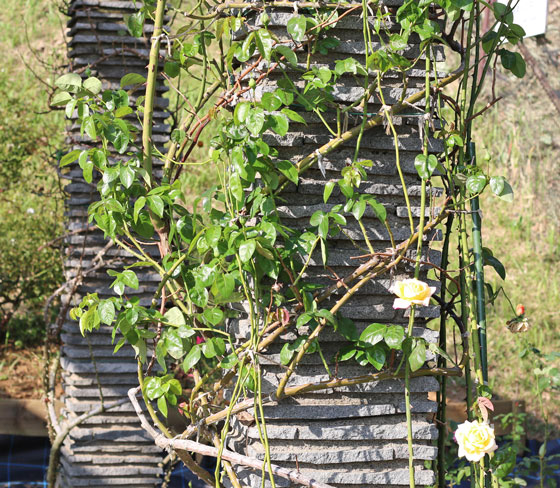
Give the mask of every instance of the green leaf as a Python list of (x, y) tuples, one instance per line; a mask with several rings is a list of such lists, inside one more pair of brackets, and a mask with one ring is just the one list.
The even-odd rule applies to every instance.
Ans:
[(174, 394), (177, 395), (181, 395), (182, 393), (182, 387), (180, 383), (177, 379), (172, 379), (167, 383), (169, 386), (169, 391)]
[(357, 352), (357, 349), (351, 344), (347, 344), (349, 345), (344, 346), (339, 350), (338, 355), (338, 361), (343, 362), (341, 361), (346, 361), (354, 357)]
[(497, 20), (508, 24), (512, 23), (514, 19), (512, 7), (499, 2), (493, 4), (494, 15)]
[(140, 196), (136, 201), (134, 205), (134, 215), (133, 215), (135, 224), (137, 222), (140, 211), (142, 210), (145, 205), (146, 201), (146, 199), (144, 196)]
[(122, 77), (120, 83), (120, 87), (123, 88), (127, 86), (142, 84), (146, 82), (146, 78), (143, 75), (135, 73), (128, 73)]
[(240, 177), (236, 174), (235, 174), (230, 177), (230, 183), (229, 187), (231, 192), (233, 196), (238, 202), (242, 202), (243, 200), (244, 193)]
[(297, 167), (289, 161), (285, 160), (277, 162), (277, 167), (282, 174), (292, 182), (297, 185), (298, 183), (299, 176)]
[(153, 212), (159, 217), (163, 217), (164, 209), (164, 203), (161, 197), (157, 195), (152, 195), (148, 197), (147, 202), (148, 200), (148, 205)]
[(328, 181), (325, 185), (323, 195), (324, 204), (325, 202), (326, 204), (330, 197), (335, 186), (335, 181)]
[(131, 167), (127, 166), (122, 166), (121, 164), (119, 172), (120, 180), (123, 185), (127, 189), (131, 187), (134, 181), (134, 175), (135, 175), (134, 171)]
[(466, 182), (466, 187), (470, 194), (476, 194), (481, 193), (484, 189), (487, 183), (487, 179), (485, 175), (480, 174), (478, 175), (473, 175), (468, 178)]
[(426, 157), (424, 154), (419, 154), (421, 155), (416, 156), (414, 164), (416, 169), (418, 173), (421, 178), (426, 180), (430, 178), (435, 170), (438, 164), (437, 159), (435, 155), (431, 154)]
[(198, 363), (201, 358), (201, 349), (199, 345), (194, 345), (185, 357), (182, 366), (183, 370), (187, 373)]
[(386, 328), (387, 329), (384, 335), (384, 339), (387, 345), (392, 349), (397, 349), (397, 350), (401, 349), (403, 340), (404, 340), (405, 334), (404, 328), (402, 326), (392, 325)]
[(300, 42), (304, 39), (306, 30), (307, 21), (305, 17), (301, 15), (292, 18), (287, 22), (287, 31), (290, 35), (296, 42)]
[(278, 96), (273, 93), (267, 92), (262, 95), (261, 104), (264, 109), (268, 111), (276, 111), (282, 106), (282, 102)]
[(363, 199), (358, 199), (360, 200), (356, 201), (352, 208), (352, 213), (356, 220), (360, 220), (362, 217), (365, 211), (366, 205), (366, 201)]
[(387, 328), (386, 324), (372, 323), (364, 330), (360, 336), (359, 341), (373, 346), (374, 345), (380, 342), (384, 339), (384, 335)]
[(55, 86), (56, 86), (64, 90), (71, 91), (77, 91), (82, 85), (82, 80), (79, 74), (69, 73), (58, 78), (55, 82)]
[(285, 343), (281, 350), (280, 355), (280, 361), (282, 365), (288, 365), (292, 359), (293, 355), (295, 354), (295, 350), (292, 349), (292, 344), (290, 343)]
[(234, 290), (235, 286), (235, 281), (234, 277), (230, 274), (220, 274), (213, 284), (211, 288), (212, 294), (216, 297), (216, 301), (224, 302), (228, 300), (231, 296)]
[(493, 256), (483, 253), (483, 256), (484, 264), (493, 267), (500, 277), (504, 280), (506, 279), (506, 270), (504, 266), (498, 259)]
[(491, 30), (484, 34), (482, 38), (482, 47), (484, 51), (484, 52), (488, 54), (491, 50), (495, 48), (495, 47), (499, 41), (499, 37), (496, 31)]
[(95, 121), (94, 116), (88, 116), (83, 122), (83, 128), (88, 136), (93, 140), (97, 139), (97, 133)]
[(284, 108), (280, 111), (287, 116), (291, 121), (307, 125), (307, 124), (302, 116), (298, 113), (288, 108)]
[(265, 60), (270, 60), (272, 51), (273, 40), (271, 34), (265, 29), (260, 29), (256, 32), (255, 39), (257, 48)]
[(288, 63), (293, 66), (297, 66), (297, 56), (294, 51), (287, 46), (283, 45), (280, 45), (276, 46), (275, 51), (276, 52), (281, 56), (283, 56)]
[(422, 367), (426, 360), (426, 346), (423, 340), (416, 340), (414, 345), (408, 358), (408, 361), (412, 372), (419, 370)]
[(238, 362), (239, 361), (237, 356), (233, 353), (232, 353), (221, 360), (219, 366), (223, 369), (227, 370), (231, 370)]
[(120, 281), (131, 288), (136, 289), (140, 288), (139, 287), (139, 282), (135, 272), (131, 270), (126, 270), (121, 273), (120, 277)]
[(206, 241), (210, 247), (216, 247), (220, 239), (222, 232), (222, 228), (219, 226), (212, 226), (207, 229), (205, 233), (205, 237)]
[(60, 163), (59, 165), (61, 168), (68, 165), (77, 160), (80, 155), (82, 151), (80, 150), (74, 150), (66, 154), (60, 159)]
[(245, 263), (249, 261), (252, 257), (255, 251), (256, 247), (256, 243), (254, 239), (250, 239), (243, 242), (239, 247), (239, 256), (242, 262)]
[(490, 187), (493, 193), (498, 196), (503, 192), (505, 184), (505, 178), (501, 176), (497, 177), (494, 177), (490, 178)]
[(377, 370), (381, 370), (385, 363), (386, 359), (386, 353), (385, 349), (382, 344), (378, 344), (378, 345), (372, 348), (368, 348), (365, 350), (367, 359), (369, 363), (373, 365)]
[(167, 349), (169, 355), (178, 360), (182, 357), (184, 353), (183, 340), (178, 333), (177, 329), (167, 329), (165, 337), (165, 345)]
[(265, 120), (265, 114), (263, 110), (258, 108), (254, 108), (256, 109), (251, 110), (248, 115), (245, 121), (246, 126), (254, 137), (259, 136), (264, 126)]
[(142, 37), (143, 33), (144, 17), (144, 13), (141, 11), (139, 11), (125, 18), (126, 25), (131, 35), (138, 38)]
[(167, 402), (165, 396), (162, 396), (158, 398), (157, 403), (158, 408), (162, 415), (167, 418), (168, 413), (168, 409)]
[(174, 307), (165, 312), (163, 317), (166, 322), (173, 326), (178, 327), (186, 324), (185, 318), (183, 313), (179, 307)]
[(93, 94), (96, 95), (100, 93), (102, 89), (102, 83), (98, 78), (94, 77), (88, 77), (83, 83), (83, 88), (87, 90)]
[(209, 359), (213, 358), (217, 356), (225, 354), (225, 343), (223, 339), (214, 337), (209, 339), (201, 345), (202, 351), (205, 357)]
[(512, 72), (516, 77), (521, 78), (525, 76), (526, 70), (526, 65), (524, 60), (520, 53), (514, 52), (509, 51), (505, 49), (500, 49), (499, 51), (502, 64), (504, 68)]
[[(51, 101), (51, 105), (55, 107), (58, 106), (62, 106), (66, 105), (72, 100), (73, 100), (72, 96), (66, 91), (62, 91), (57, 93), (53, 96), (53, 97)], [(73, 109), (71, 113), (70, 111), (70, 116), (66, 115), (69, 117), (72, 115)]]
[(98, 308), (99, 317), (101, 322), (107, 325), (111, 325), (114, 319), (115, 315), (115, 308), (113, 302), (109, 300), (104, 300), (99, 303)]
[(149, 377), (145, 383), (145, 392), (148, 399), (153, 400), (163, 395), (164, 392), (161, 386), (161, 379), (158, 377)]
[(178, 76), (180, 72), (180, 67), (179, 63), (171, 61), (167, 61), (164, 65), (164, 70), (165, 74), (171, 78), (174, 78)]
[(354, 342), (356, 342), (359, 338), (355, 323), (352, 320), (345, 317), (340, 317), (335, 326), (335, 330), (348, 340)]
[(224, 318), (224, 314), (222, 310), (218, 308), (208, 308), (203, 311), (203, 315), (206, 320), (211, 324), (215, 326), (216, 326), (222, 322)]
[(289, 123), (285, 115), (279, 115), (273, 114), (275, 115), (270, 115), (268, 120), (270, 126), (272, 130), (282, 137), (286, 135), (289, 129)]

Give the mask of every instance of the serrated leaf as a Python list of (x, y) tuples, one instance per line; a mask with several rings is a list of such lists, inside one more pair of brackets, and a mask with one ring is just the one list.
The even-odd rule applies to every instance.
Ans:
[(295, 354), (295, 350), (291, 349), (292, 344), (290, 343), (285, 343), (281, 350), (280, 355), (280, 361), (282, 365), (288, 365), (292, 359), (293, 355)]

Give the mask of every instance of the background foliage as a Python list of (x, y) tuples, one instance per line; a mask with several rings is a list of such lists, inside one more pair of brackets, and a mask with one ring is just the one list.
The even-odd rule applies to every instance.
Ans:
[(0, 342), (19, 345), (40, 343), (44, 329), (42, 311), (45, 300), (62, 281), (62, 272), (59, 246), (46, 244), (64, 233), (63, 212), (63, 193), (56, 171), (57, 153), (62, 146), (64, 120), (61, 114), (48, 111), (44, 84), (49, 82), (54, 70), (63, 62), (65, 55), (62, 18), (59, 13), (55, 2), (31, 0), (24, 1), (6, 0), (0, 13), (0, 48), (6, 54), (0, 72)]

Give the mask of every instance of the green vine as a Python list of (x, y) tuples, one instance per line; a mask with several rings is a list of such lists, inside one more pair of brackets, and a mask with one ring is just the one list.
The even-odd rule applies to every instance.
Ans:
[[(217, 452), (218, 463), (213, 477), (202, 471), (185, 451), (178, 450), (180, 458), (205, 481), (219, 488), (225, 475), (235, 487), (240, 486), (225, 442), (233, 416), (251, 408), (265, 454), (261, 474), (272, 482), (281, 470), (271, 463), (263, 405), (284, 397), (395, 378), (404, 378), (410, 485), (416, 486), (410, 387), (412, 377), (437, 376), (441, 383), (439, 422), (445, 426), (445, 378), (465, 375), (470, 419), (485, 425), (491, 392), (487, 385), (484, 325), (484, 264), (501, 271), (502, 265), (481, 243), (478, 197), (488, 185), (497, 197), (511, 200), (512, 188), (501, 176), (489, 177), (476, 162), (471, 146), (471, 124), (484, 111), (475, 111), (482, 84), (496, 58), (517, 77), (525, 72), (523, 59), (505, 46), (519, 41), (525, 33), (513, 21), (510, 4), (452, 0), (406, 1), (392, 9), (377, 1), (340, 4), (305, 2), (173, 2), (147, 0), (126, 22), (131, 35), (142, 38), (144, 22), (154, 23), (147, 74), (127, 73), (118, 90), (104, 90), (101, 80), (69, 73), (58, 79), (54, 104), (64, 107), (69, 118), (76, 110), (82, 133), (98, 144), (90, 149), (74, 149), (61, 158), (60, 167), (78, 163), (88, 184), (96, 182), (100, 199), (89, 207), (90, 220), (135, 260), (121, 271), (110, 271), (115, 296), (104, 300), (90, 293), (72, 313), (83, 335), (102, 326), (112, 327), (116, 350), (129, 343), (138, 358), (138, 381), (150, 418), (172, 447), (175, 436), (164, 423), (170, 408), (179, 409), (190, 424), (180, 438), (185, 441), (196, 433)], [(361, 156), (365, 133), (384, 124), (393, 141), (395, 164), (407, 210), (408, 234), (391, 227), (385, 205), (363, 190), (374, 162)], [(340, 310), (364, 285), (410, 261), (414, 267), (414, 278), (393, 283), (396, 308), (408, 309), (408, 326), (373, 322), (361, 332)], [(289, 227), (283, 220), (284, 196), (313, 169), (324, 173), (323, 207), (308, 218), (303, 229)], [(347, 236), (362, 253), (353, 271), (328, 286), (319, 286), (307, 275), (317, 260), (329, 271), (329, 241), (341, 233)], [(399, 117), (417, 119), (422, 149), (413, 162), (420, 181), (419, 208), (413, 207), (400, 153)], [(155, 93), (163, 76), (181, 102), (167, 149), (156, 144), (152, 135)], [(267, 140), (285, 138), (293, 125), (304, 126), (312, 119), (324, 125), (318, 148), (295, 161), (285, 160)], [(362, 22), (363, 54), (327, 65), (316, 62), (317, 56), (328, 57), (339, 41), (330, 34), (343, 19)], [(263, 393), (261, 355), (288, 330), (298, 337), (282, 346), (279, 356), (284, 371), (275, 394)], [(415, 335), (419, 311), (433, 300), (441, 306), (441, 339), (438, 346)], [(187, 206), (181, 177), (194, 165), (216, 174), (216, 183)], [(288, 385), (305, 355), (317, 353), (329, 379), (297, 386)], [(157, 273), (161, 279), (148, 307), (127, 293), (140, 287), (137, 267)], [(352, 141), (354, 154), (338, 178), (327, 179), (327, 156)], [(446, 225), (441, 268), (425, 258), (429, 232)], [(481, 488), (494, 475), (490, 446), (472, 465), (472, 478)], [(392, 249), (378, 251), (369, 236), (367, 215), (373, 215), (388, 233)], [(324, 354), (320, 335), (331, 328), (345, 342), (333, 359)], [(443, 48), (460, 59), (460, 68), (442, 78), (437, 55)], [(356, 99), (343, 103), (335, 97), (336, 87), (350, 77), (361, 90)], [(343, 361), (352, 361), (371, 370), (360, 376), (339, 378), (336, 372)], [(447, 349), (446, 336), (456, 326), (462, 336), (460, 355)], [(440, 277), (441, 294), (420, 279), (426, 268)], [(449, 247), (455, 234), (459, 250), (458, 274), (449, 270), (453, 262)], [(277, 9), (291, 13), (281, 36), (273, 16)], [(399, 99), (391, 104), (384, 86), (399, 79)], [(496, 24), (487, 33), (480, 33), (479, 19), (492, 14)], [(247, 324), (247, 336), (242, 340), (231, 331), (230, 323)], [(410, 71), (425, 72), (424, 86), (411, 86)], [(411, 39), (418, 39), (419, 52), (404, 56)], [(438, 462), (439, 484), (443, 486), (445, 469), (441, 455)], [(435, 136), (445, 149), (437, 154), (430, 145)], [(437, 202), (433, 185), (444, 187), (445, 196)], [(445, 92), (459, 84), (457, 102)], [(158, 257), (147, 251), (146, 242), (157, 244)], [(176, 23), (164, 25), (166, 11), (175, 15)], [(475, 230), (469, 235), (467, 221), (472, 210)], [(471, 358), (477, 397), (472, 397)], [(196, 151), (201, 144), (209, 148), (205, 158)], [(359, 227), (358, 239), (350, 232), (354, 221)], [(132, 102), (134, 92), (145, 88), (145, 94)], [(228, 402), (220, 394), (226, 387), (230, 393)], [(190, 376), (190, 385), (179, 379)]]

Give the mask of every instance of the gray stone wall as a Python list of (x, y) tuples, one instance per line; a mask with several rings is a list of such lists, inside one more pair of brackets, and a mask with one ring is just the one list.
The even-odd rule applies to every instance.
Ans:
[[(62, 450), (60, 486), (71, 488), (83, 486), (94, 487), (123, 487), (148, 488), (158, 484), (161, 471), (162, 452), (140, 426), (131, 405), (127, 404), (92, 418), (71, 431)], [(70, 5), (69, 34), (69, 58), (73, 72), (89, 67), (92, 75), (102, 80), (105, 88), (118, 89), (121, 77), (128, 72), (145, 73), (146, 69), (151, 25), (147, 25), (145, 33), (148, 39), (137, 39), (129, 35), (122, 17), (137, 12), (138, 5), (131, 1), (105, 0), (74, 0)], [(106, 405), (125, 398), (128, 389), (137, 386), (137, 365), (131, 348), (125, 346), (114, 356), (110, 328), (102, 326), (101, 330), (82, 338), (77, 322), (68, 319), (63, 326), (61, 359), (65, 412), (69, 420), (101, 404), (101, 395)], [(98, 230), (71, 236), (67, 240), (66, 276), (71, 279), (83, 273), (96, 263), (95, 258), (108, 244)], [(66, 211), (69, 232), (87, 227), (87, 209), (97, 193), (95, 185), (86, 183), (77, 164), (72, 164), (66, 176), (70, 181), (66, 188), (69, 196)], [(105, 265), (81, 278), (73, 303), (78, 303), (86, 293), (98, 293), (102, 299), (114, 295), (109, 287), (112, 279), (106, 272), (111, 268), (120, 269), (128, 260), (126, 253), (111, 245), (103, 255)], [(155, 115), (154, 140), (161, 145), (168, 140), (166, 101), (160, 88), (156, 102)], [(147, 305), (159, 280), (158, 276), (140, 271), (138, 275), (141, 287), (135, 292)], [(79, 125), (75, 122), (68, 127), (68, 140), (72, 149), (89, 149), (93, 143), (80, 135)], [(142, 94), (141, 90), (130, 97), (133, 101)]]
[[(331, 390), (286, 399), (264, 408), (272, 463), (296, 469), (309, 478), (339, 487), (388, 487), (409, 485), (408, 454), (404, 399), (404, 380), (390, 380)], [(373, 160), (373, 168), (367, 169), (368, 181), (361, 184), (360, 192), (373, 195), (387, 210), (388, 220), (397, 243), (409, 238), (410, 230), (402, 186), (397, 171), (393, 138), (383, 126), (367, 132), (363, 137), (359, 158)], [(345, 200), (336, 188), (327, 205), (323, 203), (323, 188), (329, 180), (339, 180), (343, 167), (352, 162), (356, 141), (351, 140), (323, 158), (325, 176), (316, 165), (303, 174), (298, 185), (291, 185), (281, 195), (279, 211), (286, 225), (301, 229), (309, 227), (309, 219), (316, 210), (326, 211)], [(343, 315), (355, 321), (359, 333), (372, 322), (407, 325), (408, 313), (392, 308), (394, 296), (389, 290), (393, 281), (413, 276), (413, 264), (403, 263), (393, 273), (384, 275), (364, 286), (340, 311)], [(439, 388), (435, 378), (424, 377), (411, 380), (415, 466), (415, 476), (418, 486), (427, 486), (435, 482), (434, 472), (424, 468), (424, 461), (436, 459), (437, 449), (433, 442), (437, 436), (437, 428), (426, 419), (436, 411), (436, 404), (428, 400), (427, 393)], [(346, 276), (364, 260), (351, 259), (367, 253), (367, 247), (357, 222), (348, 214), (349, 227), (329, 242), (329, 269), (324, 268), (319, 251), (312, 259), (306, 278), (315, 283), (332, 284), (335, 272), (340, 278)], [(312, 153), (331, 138), (317, 116), (301, 111), (307, 126), (292, 122), (287, 137), (267, 136), (266, 142), (279, 151), (279, 160), (287, 159), (295, 162)], [(419, 117), (394, 117), (399, 137), (400, 158), (414, 214), (419, 217), (420, 180), (414, 167), (414, 158), (422, 152), (422, 139), (418, 126)], [(328, 55), (314, 57), (319, 64), (334, 69), (335, 60), (352, 56), (365, 65), (360, 14), (345, 17), (327, 34), (341, 41)], [(284, 343), (309, 332), (304, 328), (286, 333), (259, 360), (264, 370), (263, 393), (274, 393), (285, 370), (280, 364), (280, 351)], [(362, 368), (352, 361), (334, 365), (333, 357), (345, 341), (329, 327), (320, 336), (322, 351), (339, 379), (374, 372), (372, 367)], [(229, 442), (233, 449), (264, 459), (264, 450), (256, 426), (245, 418), (236, 420)], [(318, 354), (305, 356), (287, 386), (291, 386), (330, 379)], [(391, 248), (389, 233), (369, 208), (363, 220), (368, 236), (377, 252)], [(335, 102), (351, 103), (364, 93), (354, 76), (341, 78), (334, 92)], [(436, 343), (437, 333), (426, 328), (426, 319), (436, 317), (439, 309), (431, 306), (418, 308), (414, 334)], [(292, 10), (271, 9), (269, 29), (279, 38), (286, 38), (286, 23), (293, 14)], [(400, 81), (396, 75), (389, 75), (382, 84), (386, 103), (394, 105), (401, 95)], [(421, 68), (409, 71), (408, 96), (423, 88), (425, 73)], [(261, 486), (260, 473), (242, 468), (239, 479), (249, 487)], [(276, 88), (279, 74), (275, 74), (256, 89), (256, 98)], [(437, 231), (426, 235), (424, 253), (435, 264), (439, 263), (439, 253), (428, 249), (427, 242), (440, 237)], [(410, 60), (419, 54), (418, 38), (413, 37), (404, 54)], [(381, 110), (380, 98), (373, 96), (368, 107), (369, 113)], [(443, 151), (438, 141), (430, 139), (430, 152)], [(361, 114), (352, 114), (348, 127), (358, 125)], [(288, 480), (277, 478), (275, 482), (278, 487), (294, 486)], [(241, 321), (237, 333), (243, 335), (250, 327)], [(289, 77), (298, 85), (299, 75), (287, 68)], [(325, 119), (336, 127), (333, 113), (324, 112)], [(306, 52), (298, 54), (300, 67), (305, 67)], [(321, 306), (328, 309), (340, 294)], [(440, 189), (430, 188), (430, 194), (441, 195)], [(427, 279), (425, 266), (420, 279)], [(438, 58), (442, 59), (442, 51), (436, 51)], [(374, 48), (381, 45), (374, 38)]]

